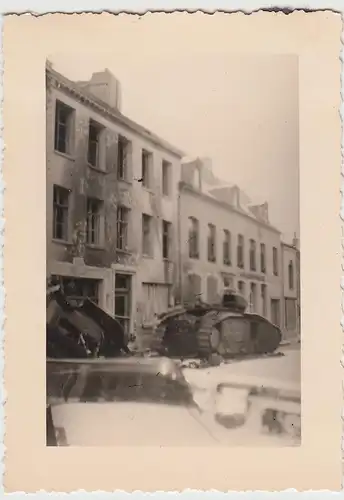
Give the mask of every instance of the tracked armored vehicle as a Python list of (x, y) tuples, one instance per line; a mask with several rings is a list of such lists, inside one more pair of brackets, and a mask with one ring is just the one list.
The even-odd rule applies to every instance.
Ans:
[(239, 355), (252, 355), (273, 353), (278, 347), (282, 337), (280, 328), (260, 315), (247, 312), (247, 301), (240, 295), (232, 291), (224, 294), (221, 304), (208, 304), (200, 301), (189, 306), (175, 308), (160, 316), (152, 340), (151, 349), (161, 354), (173, 357), (192, 357), (207, 359), (213, 354), (217, 354), (224, 358)]

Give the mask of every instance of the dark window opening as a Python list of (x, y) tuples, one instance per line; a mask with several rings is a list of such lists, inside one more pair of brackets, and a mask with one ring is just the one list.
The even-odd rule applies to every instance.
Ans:
[(238, 235), (237, 252), (237, 266), (242, 269), (244, 268), (244, 238), (242, 235)]
[(166, 221), (162, 221), (162, 248), (163, 258), (165, 259), (169, 259), (170, 257), (171, 243), (171, 227), (172, 227), (171, 223)]
[(60, 101), (56, 101), (55, 112), (55, 135), (54, 142), (55, 140), (54, 149), (62, 153), (71, 154), (71, 149), (72, 125), (73, 123), (74, 109), (68, 106)]
[(55, 185), (53, 189), (53, 239), (68, 241), (68, 227), (69, 205), (69, 198), (70, 192), (68, 189)]
[(100, 135), (103, 128), (101, 125), (90, 119), (89, 126), (88, 149), (88, 162), (92, 167), (100, 168)]
[(212, 224), (208, 224), (208, 261), (211, 262), (216, 262), (216, 227)]

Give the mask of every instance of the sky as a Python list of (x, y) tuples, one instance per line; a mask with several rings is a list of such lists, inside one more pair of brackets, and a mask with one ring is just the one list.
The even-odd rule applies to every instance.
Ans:
[(298, 59), (296, 55), (246, 54), (236, 54), (210, 50), (191, 53), (159, 50), (152, 48), (142, 56), (132, 46), (126, 51), (74, 54), (53, 54), (49, 58), (55, 69), (71, 80), (88, 80), (94, 72), (107, 68), (120, 80), (122, 91), (122, 112), (129, 117), (184, 151), (189, 156), (205, 156), (211, 158), (214, 173), (226, 181), (238, 184), (248, 195), (254, 203), (269, 202), (269, 221), (281, 231), (284, 241), (291, 243), (294, 233), (299, 237), (299, 150)]

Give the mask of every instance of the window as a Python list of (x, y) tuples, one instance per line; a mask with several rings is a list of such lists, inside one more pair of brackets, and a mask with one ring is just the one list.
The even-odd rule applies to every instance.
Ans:
[(238, 289), (239, 293), (243, 296), (245, 296), (246, 291), (245, 288), (245, 282), (243, 281), (238, 281)]
[(278, 252), (276, 247), (273, 247), (273, 274), (276, 276), (278, 276)]
[(55, 109), (55, 142), (54, 149), (62, 153), (68, 154), (72, 154), (72, 138), (73, 132), (74, 116), (75, 110), (58, 100), (57, 99)]
[(92, 166), (97, 168), (101, 168), (100, 161), (100, 138), (103, 127), (99, 124), (92, 120), (90, 120), (89, 125), (88, 149), (88, 163)]
[(250, 288), (250, 304), (251, 312), (256, 312), (257, 308), (257, 296), (256, 298), (257, 287), (256, 283), (251, 283)]
[(152, 154), (146, 150), (142, 150), (142, 180), (142, 185), (147, 188), (151, 188), (151, 172)]
[(172, 224), (169, 222), (163, 220), (162, 223), (162, 249), (163, 259), (169, 259), (170, 257), (171, 243), (171, 234)]
[(208, 303), (218, 303), (218, 296), (217, 292), (218, 282), (216, 277), (211, 275), (209, 275), (206, 282), (207, 284), (207, 299)]
[(244, 268), (244, 239), (243, 235), (238, 235), (237, 252), (237, 266), (242, 269)]
[(64, 293), (71, 305), (81, 305), (84, 301), (87, 298), (96, 304), (100, 303), (99, 302), (99, 280), (91, 279), (80, 278), (64, 277), (59, 277), (59, 282), (61, 283)]
[(275, 325), (279, 327), (280, 327), (280, 300), (278, 299), (271, 299), (271, 322)]
[(70, 192), (68, 189), (55, 185), (53, 188), (53, 239), (59, 240), (68, 241), (68, 225), (69, 203), (69, 198)]
[(266, 273), (266, 248), (264, 243), (261, 243), (260, 248), (260, 269), (262, 273)]
[(234, 287), (234, 278), (231, 276), (224, 275), (223, 278), (223, 284), (225, 288), (229, 289), (233, 289)]
[(116, 274), (115, 279), (115, 317), (120, 323), (124, 329), (125, 332), (128, 336), (130, 328), (131, 308), (131, 276), (126, 274)]
[(296, 310), (297, 312), (296, 303), (296, 299), (286, 298), (285, 301), (285, 326), (288, 331), (296, 330), (297, 326), (297, 319)]
[(230, 266), (231, 264), (231, 235), (230, 231), (226, 230), (224, 230), (223, 253), (223, 263), (226, 265)]
[(216, 262), (216, 227), (212, 224), (208, 224), (208, 261), (211, 262)]
[(123, 206), (117, 206), (117, 239), (116, 241), (117, 249), (123, 250), (127, 250), (128, 240), (128, 230), (129, 216), (129, 212), (130, 212), (128, 208)]
[(250, 240), (250, 270), (252, 271), (256, 271), (256, 244), (255, 240), (251, 239)]
[(163, 159), (162, 166), (162, 192), (164, 196), (168, 196), (171, 194), (170, 191), (170, 186), (171, 178), (170, 180), (171, 172), (171, 164)]
[(103, 207), (103, 201), (93, 198), (87, 198), (87, 221), (86, 240), (88, 244), (95, 245), (99, 245), (101, 242), (101, 219)]
[(123, 136), (119, 136), (118, 143), (118, 147), (117, 170), (117, 176), (119, 180), (128, 180), (128, 173), (130, 148), (130, 144), (128, 140)]
[(199, 257), (199, 221), (195, 218), (193, 217), (189, 217), (189, 233), (188, 237), (189, 249), (189, 257), (192, 258), (198, 259)]
[(294, 289), (294, 272), (293, 263), (294, 262), (290, 261), (288, 267), (288, 277), (289, 289), (292, 290)]
[(263, 284), (261, 284), (261, 295), (262, 311), (262, 315), (263, 317), (267, 317), (267, 285)]
[(151, 232), (152, 218), (151, 216), (144, 214), (142, 216), (142, 251), (143, 255), (148, 256), (152, 256)]

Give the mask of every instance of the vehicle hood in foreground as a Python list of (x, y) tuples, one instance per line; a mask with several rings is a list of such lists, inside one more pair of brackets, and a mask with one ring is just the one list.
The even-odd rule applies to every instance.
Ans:
[(219, 443), (202, 421), (202, 417), (198, 409), (194, 407), (187, 407), (159, 404), (153, 404), (130, 402), (106, 402), (92, 403), (71, 402), (52, 405), (52, 415), (55, 429), (59, 435), (65, 435), (66, 443), (60, 443), (71, 446), (213, 446)]

